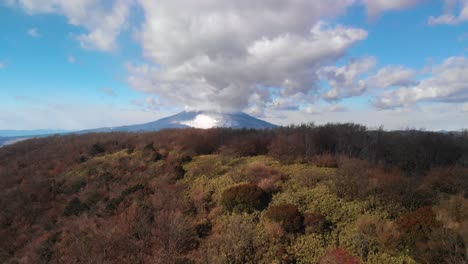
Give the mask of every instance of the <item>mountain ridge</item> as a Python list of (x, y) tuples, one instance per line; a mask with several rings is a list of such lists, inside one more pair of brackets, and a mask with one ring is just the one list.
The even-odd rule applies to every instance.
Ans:
[(275, 125), (242, 112), (223, 113), (208, 111), (184, 111), (179, 113), (150, 122), (141, 124), (120, 126), (116, 127), (108, 127), (93, 129), (79, 131), (79, 133), (108, 132), (147, 132), (173, 128), (207, 128), (224, 127), (240, 129), (243, 128), (264, 129), (278, 127)]

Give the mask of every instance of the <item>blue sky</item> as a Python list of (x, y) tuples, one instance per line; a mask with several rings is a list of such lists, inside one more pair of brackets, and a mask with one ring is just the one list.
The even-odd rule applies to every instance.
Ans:
[[(122, 0), (108, 1), (14, 0), (0, 0), (0, 119), (0, 129), (81, 129), (147, 122), (187, 109), (226, 111), (243, 111), (278, 124), (309, 122), (357, 122), (373, 127), (383, 126), (390, 129), (415, 128), (456, 130), (468, 127), (468, 17), (463, 16), (462, 8), (468, 9), (468, 1), (378, 0), (285, 1), (287, 8), (268, 1), (259, 1), (255, 6), (244, 0), (235, 5), (225, 1), (205, 0), (203, 5), (176, 1)], [(458, 2), (454, 7), (448, 6), (449, 2)], [(260, 87), (276, 87), (267, 90)]]

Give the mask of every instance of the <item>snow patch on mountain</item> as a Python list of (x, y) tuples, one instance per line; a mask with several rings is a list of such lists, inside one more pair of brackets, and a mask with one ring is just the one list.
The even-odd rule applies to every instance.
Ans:
[(202, 114), (198, 114), (194, 119), (180, 122), (180, 124), (186, 125), (190, 127), (205, 129), (216, 127), (218, 127), (220, 123), (220, 120), (214, 118), (214, 117), (208, 115)]
[(188, 120), (184, 120), (177, 123), (195, 128), (205, 129), (217, 127), (234, 127), (239, 125), (237, 121), (232, 120), (232, 115), (210, 112), (202, 112), (197, 114), (193, 119)]

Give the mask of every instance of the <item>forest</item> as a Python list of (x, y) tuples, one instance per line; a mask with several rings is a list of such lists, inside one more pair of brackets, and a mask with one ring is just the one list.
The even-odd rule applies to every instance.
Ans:
[(371, 130), (356, 124), (304, 125), (265, 130), (213, 129), (176, 129), (147, 133), (102, 133), (56, 136), (28, 140), (0, 148), (0, 263), (166, 263), (170, 264), (219, 263), (261, 263), (380, 264), (445, 263), (449, 264), (468, 263), (468, 131), (446, 133), (412, 130), (395, 131)]

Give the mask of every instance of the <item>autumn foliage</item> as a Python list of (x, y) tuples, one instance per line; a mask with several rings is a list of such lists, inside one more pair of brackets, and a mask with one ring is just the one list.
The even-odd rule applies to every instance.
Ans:
[(259, 263), (467, 263), (468, 223), (467, 217), (468, 132), (440, 133), (408, 130), (404, 131), (371, 130), (356, 124), (328, 124), (320, 127), (312, 124), (271, 130), (199, 129), (167, 130), (149, 133), (111, 133), (56, 136), (27, 140), (0, 149), (0, 263)]
[(263, 210), (268, 204), (270, 199), (268, 194), (256, 185), (254, 184), (245, 184), (230, 188), (224, 191), (222, 197), (221, 203), (226, 211), (233, 212), (252, 212), (256, 210)]
[(320, 263), (321, 264), (357, 264), (361, 263), (359, 259), (358, 258), (353, 256), (348, 252), (342, 248), (340, 247), (329, 251), (321, 258)]
[(275, 222), (279, 223), (286, 232), (293, 233), (301, 232), (303, 228), (303, 216), (298, 210), (296, 206), (289, 204), (279, 205), (270, 206), (266, 214), (267, 218)]

